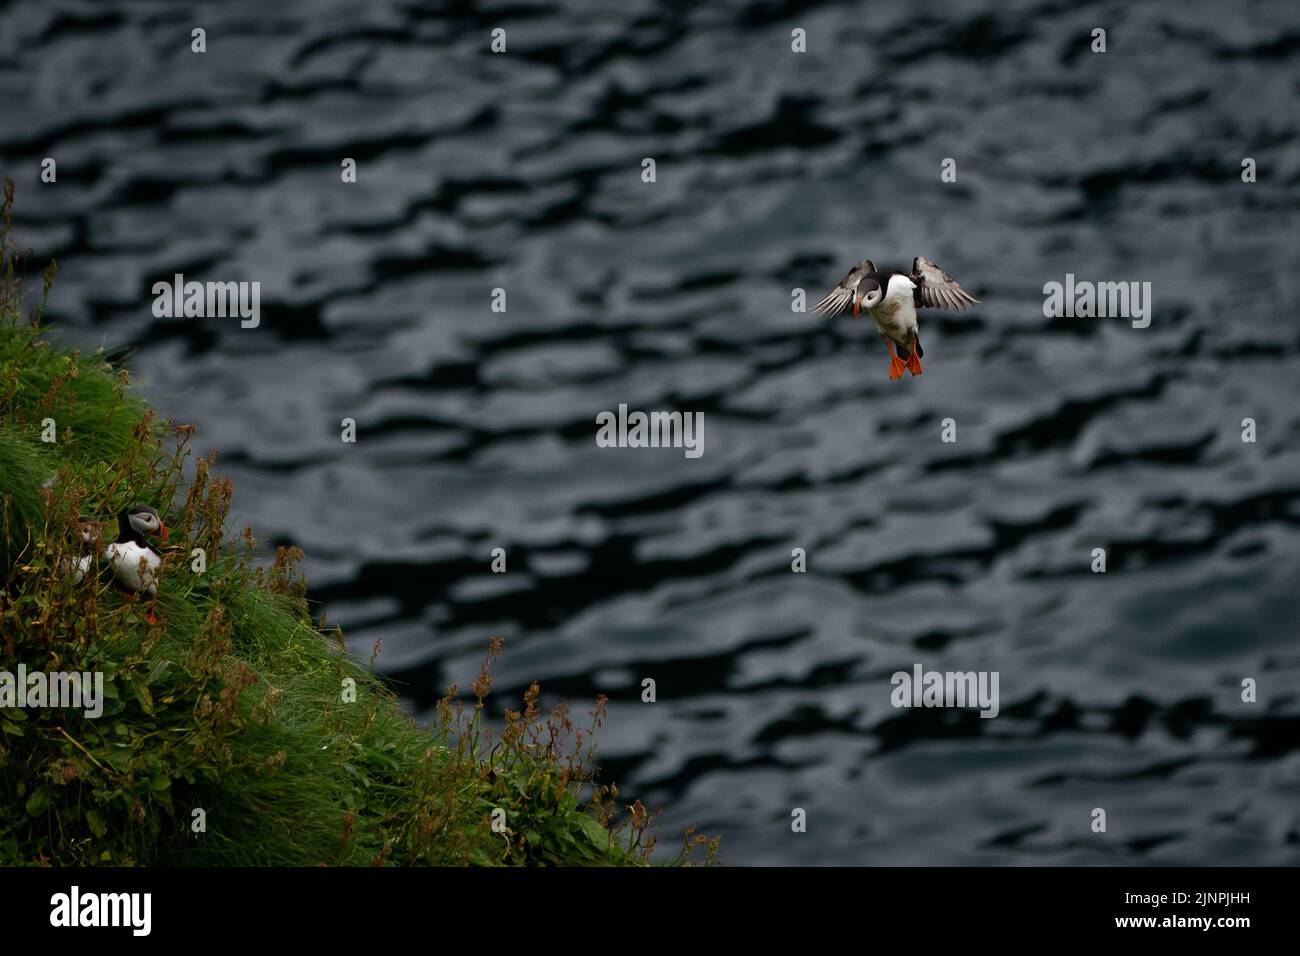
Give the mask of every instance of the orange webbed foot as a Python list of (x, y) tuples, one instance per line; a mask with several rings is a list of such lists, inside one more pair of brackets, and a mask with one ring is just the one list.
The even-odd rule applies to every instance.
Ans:
[(896, 354), (891, 357), (891, 362), (889, 370), (889, 379), (894, 380), (902, 378), (905, 367), (905, 363)]
[(906, 361), (906, 366), (913, 376), (922, 374), (923, 370), (919, 359), (914, 349)]

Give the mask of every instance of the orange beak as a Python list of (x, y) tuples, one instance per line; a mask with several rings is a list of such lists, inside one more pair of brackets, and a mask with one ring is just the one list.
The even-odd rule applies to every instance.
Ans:
[(168, 529), (165, 524), (160, 521), (160, 535), (163, 541), (167, 541), (169, 537), (169, 533)]
[(856, 318), (859, 315), (860, 299), (859, 295), (855, 294), (854, 298), (853, 313)]

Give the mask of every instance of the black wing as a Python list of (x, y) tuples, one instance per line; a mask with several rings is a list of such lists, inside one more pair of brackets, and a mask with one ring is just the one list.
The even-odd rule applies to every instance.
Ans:
[(913, 280), (917, 286), (915, 305), (951, 310), (963, 310), (970, 304), (974, 304), (980, 301), (969, 294), (945, 272), (933, 262), (924, 257), (915, 257), (913, 265)]
[(850, 270), (837, 286), (813, 307), (813, 312), (826, 317), (832, 317), (841, 313), (851, 304), (856, 289), (863, 276), (876, 273), (876, 267), (871, 260), (867, 259)]

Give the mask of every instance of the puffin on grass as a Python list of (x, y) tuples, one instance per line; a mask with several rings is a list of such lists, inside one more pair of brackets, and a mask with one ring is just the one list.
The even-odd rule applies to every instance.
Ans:
[(77, 556), (67, 560), (66, 567), (76, 583), (81, 583), (89, 572), (93, 562), (95, 543), (100, 531), (101, 523), (93, 517), (81, 515), (77, 518), (78, 532), (76, 540)]
[[(104, 552), (104, 558), (111, 568), (117, 585), (132, 601), (141, 593), (150, 598), (156, 597), (158, 572), (163, 558), (148, 542), (148, 538), (158, 536), (166, 542), (169, 532), (156, 510), (148, 505), (136, 504), (123, 509), (119, 515), (119, 533), (117, 541), (107, 546)], [(148, 618), (150, 624), (156, 623), (151, 605)]]
[[(890, 353), (889, 380), (901, 378), (905, 367), (914, 376), (923, 373), (920, 359), (924, 354), (920, 341), (916, 309), (921, 307), (960, 310), (980, 301), (970, 295), (936, 264), (924, 257), (915, 257), (910, 274), (894, 271), (880, 272), (869, 258), (852, 268), (836, 287), (815, 305), (813, 311), (828, 318), (839, 315), (852, 303), (854, 317), (858, 316), (862, 306), (866, 306)], [(895, 345), (906, 357), (895, 352)]]

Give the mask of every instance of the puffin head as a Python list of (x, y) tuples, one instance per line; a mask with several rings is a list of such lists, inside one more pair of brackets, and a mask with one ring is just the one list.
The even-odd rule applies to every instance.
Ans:
[(155, 509), (149, 505), (136, 504), (123, 509), (119, 516), (119, 523), (121, 534), (121, 540), (143, 540), (146, 536), (159, 535), (165, 542), (168, 538), (168, 530)]
[(871, 308), (879, 304), (883, 297), (883, 291), (880, 281), (874, 276), (864, 276), (857, 285), (854, 292), (854, 313), (856, 317), (861, 308)]
[(79, 515), (77, 521), (78, 532), (80, 540), (85, 545), (91, 545), (95, 540), (96, 535), (100, 533), (101, 522), (91, 516)]

